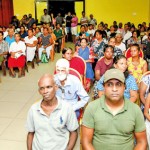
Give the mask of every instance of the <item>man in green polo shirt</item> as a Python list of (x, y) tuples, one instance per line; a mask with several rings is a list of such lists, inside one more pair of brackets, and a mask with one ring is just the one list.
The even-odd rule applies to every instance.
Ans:
[[(104, 96), (90, 103), (87, 107), (84, 113), (82, 125), (82, 146), (83, 150), (139, 150), (146, 150), (147, 143), (144, 120), (143, 115), (139, 107), (135, 104), (129, 101), (124, 99), (123, 95), (125, 88), (125, 79), (124, 75), (120, 70), (116, 69), (109, 69), (104, 75)], [(136, 145), (134, 145), (134, 137), (136, 140)]]

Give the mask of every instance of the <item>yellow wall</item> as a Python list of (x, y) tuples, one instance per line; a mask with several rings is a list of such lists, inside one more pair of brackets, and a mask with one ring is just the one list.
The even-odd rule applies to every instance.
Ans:
[(36, 2), (37, 14), (38, 23), (40, 23), (41, 17), (44, 13), (43, 10), (47, 8), (47, 2)]
[[(97, 20), (98, 22), (103, 21), (109, 24), (109, 26), (113, 24), (112, 23), (115, 19), (117, 22), (121, 22), (125, 23), (129, 21), (135, 23), (135, 25), (144, 21), (148, 24), (150, 20), (150, 7), (149, 0), (125, 0), (127, 1), (121, 0), (85, 0), (86, 5), (85, 8), (86, 14), (88, 17), (91, 12)], [(21, 19), (24, 14), (29, 14), (30, 12), (33, 16), (34, 18), (35, 14), (35, 9), (34, 0), (25, 0), (27, 1), (19, 0), (13, 0), (14, 6), (14, 14), (18, 16), (19, 19)], [(37, 4), (41, 6), (39, 8), (37, 5), (38, 9), (38, 19), (43, 13), (43, 8), (45, 7), (45, 3), (43, 1), (42, 3), (44, 4)], [(80, 9), (78, 9), (78, 13), (82, 11), (79, 3), (79, 6), (77, 3), (77, 5)]]
[(28, 15), (30, 12), (34, 18), (35, 14), (35, 11), (34, 0), (13, 0), (14, 11), (14, 15), (15, 15), (19, 18), (17, 19), (22, 19), (23, 15), (26, 14)]
[(149, 19), (149, 0), (86, 0), (86, 4), (85, 8), (86, 12), (86, 14), (88, 17), (90, 13), (93, 13), (94, 17), (97, 19), (98, 23), (101, 21), (107, 22), (109, 26), (113, 24), (112, 23), (115, 19), (117, 22), (121, 22), (125, 23), (129, 21), (135, 23), (136, 26), (138, 23), (142, 23), (144, 20), (148, 25)]

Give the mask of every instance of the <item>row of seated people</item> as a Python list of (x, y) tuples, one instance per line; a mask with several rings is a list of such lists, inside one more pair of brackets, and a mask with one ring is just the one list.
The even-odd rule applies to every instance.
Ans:
[[(145, 115), (147, 119), (147, 124), (149, 124), (149, 109), (150, 101), (147, 99), (150, 97), (149, 90), (150, 85), (149, 81), (150, 77), (150, 73), (147, 68), (147, 64), (146, 60), (143, 59), (145, 53), (141, 53), (141, 50), (139, 45), (138, 44), (134, 44), (130, 46), (130, 50), (127, 50), (123, 56), (123, 54), (114, 56), (114, 47), (110, 45), (105, 45), (103, 52), (104, 52), (104, 56), (100, 58), (96, 64), (95, 71), (95, 77), (97, 77), (97, 83), (94, 88), (97, 90), (96, 96), (95, 94), (95, 99), (101, 97), (104, 93), (104, 86), (103, 88), (104, 80), (104, 76), (103, 76), (105, 72), (113, 67), (114, 68), (118, 69), (124, 73), (125, 79), (125, 85), (124, 98), (129, 100), (134, 103), (137, 103), (141, 108), (144, 112)], [(62, 56), (70, 62), (70, 67), (71, 67), (77, 70), (82, 74), (84, 75), (83, 71), (80, 67), (82, 63), (78, 64), (73, 61), (78, 59), (76, 58), (80, 56), (84, 59), (85, 58), (80, 55), (80, 54), (85, 52), (88, 51), (88, 60), (87, 60), (85, 59), (86, 64), (91, 61), (89, 60), (90, 58), (89, 54), (90, 54), (90, 48), (88, 47), (85, 39), (81, 39), (81, 49), (75, 52), (74, 57), (73, 54), (73, 50), (70, 48), (64, 49), (62, 52)], [(86, 70), (86, 76), (88, 71), (90, 72), (90, 68)], [(148, 135), (149, 137), (149, 132), (148, 134), (149, 129), (146, 129)], [(92, 69), (92, 64), (90, 62), (90, 64)], [(85, 47), (82, 45), (86, 45)], [(82, 50), (82, 52), (79, 51)], [(99, 74), (100, 76), (97, 75)]]
[[(1, 48), (1, 55), (3, 55), (2, 58), (6, 57), (7, 54), (11, 55), (11, 57), (9, 57), (8, 62), (8, 66), (10, 69), (12, 78), (13, 77), (15, 77), (15, 73), (13, 69), (14, 67), (18, 67), (19, 71), (19, 73), (18, 77), (20, 77), (22, 76), (21, 71), (22, 73), (22, 68), (24, 67), (25, 63), (29, 61), (33, 63), (31, 64), (34, 64), (33, 60), (34, 60), (36, 50), (38, 55), (37, 57), (39, 62), (41, 61), (42, 53), (45, 52), (46, 54), (46, 59), (53, 61), (54, 59), (54, 49), (57, 48), (60, 52), (61, 46), (60, 48), (61, 41), (60, 44), (57, 44), (57, 40), (62, 39), (56, 37), (51, 28), (50, 29), (46, 27), (44, 28), (43, 29), (43, 34), (41, 34), (38, 38), (34, 36), (34, 34), (33, 29), (28, 29), (28, 36), (27, 36), (23, 39), (22, 39), (20, 34), (18, 33), (14, 33), (13, 27), (8, 29), (8, 34), (5, 39), (4, 41), (3, 38), (3, 33), (2, 31), (0, 32), (1, 36), (0, 42)], [(9, 59), (11, 58), (15, 58), (16, 62), (11, 62), (12, 59)], [(4, 74), (6, 75), (6, 69)], [(58, 32), (60, 32), (59, 29)], [(3, 62), (3, 60), (0, 61)], [(25, 56), (27, 57), (22, 57)], [(20, 64), (21, 62), (21, 66)]]

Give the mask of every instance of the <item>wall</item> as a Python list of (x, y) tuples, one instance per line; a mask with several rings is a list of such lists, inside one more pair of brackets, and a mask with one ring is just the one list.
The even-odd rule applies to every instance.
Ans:
[[(150, 21), (149, 14), (150, 12), (149, 5), (150, 7), (149, 0), (128, 0), (124, 1), (118, 0), (85, 0), (86, 5), (85, 8), (86, 14), (88, 17), (91, 12), (97, 20), (98, 22), (103, 21), (109, 24), (109, 26), (113, 24), (112, 23), (115, 19), (117, 22), (121, 22), (125, 23), (129, 21), (135, 23), (135, 25), (144, 21), (148, 23)], [(13, 0), (14, 6), (14, 14), (16, 14), (20, 20), (24, 14), (29, 14), (29, 13), (33, 14), (33, 18), (35, 15), (35, 11), (34, 0), (28, 0), (24, 1), (20, 0)], [(42, 12), (40, 11), (38, 15), (43, 14), (43, 10)]]
[(30, 12), (34, 18), (35, 14), (35, 9), (34, 0), (13, 0), (14, 10), (14, 15), (15, 15), (19, 18), (17, 19), (22, 19), (23, 15), (26, 14), (28, 15)]
[(93, 0), (86, 0), (86, 4), (85, 8), (86, 12), (86, 14), (88, 17), (90, 13), (93, 13), (94, 17), (98, 20), (98, 24), (101, 21), (103, 21), (109, 24), (109, 26), (113, 24), (112, 23), (115, 19), (117, 22), (121, 22), (125, 23), (129, 21), (135, 23), (135, 25), (144, 21), (148, 24), (149, 20), (149, 0), (111, 0), (94, 0), (94, 3)]

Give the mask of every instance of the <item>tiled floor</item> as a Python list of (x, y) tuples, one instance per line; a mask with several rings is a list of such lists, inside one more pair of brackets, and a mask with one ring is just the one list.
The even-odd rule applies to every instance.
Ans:
[[(37, 91), (38, 88), (37, 83), (38, 79), (45, 73), (49, 73), (53, 74), (55, 63), (57, 59), (61, 57), (61, 55), (60, 54), (56, 54), (54, 62), (50, 62), (46, 64), (40, 64), (39, 66), (35, 65), (35, 69), (31, 69), (31, 66), (29, 66), (29, 73), (26, 73), (26, 76), (22, 78), (10, 78), (7, 71), (7, 76), (5, 77), (2, 76), (2, 83), (0, 83), (0, 150), (26, 150), (26, 137), (27, 133), (25, 128), (25, 124), (28, 110), (33, 103), (41, 98)], [(75, 150), (79, 150), (80, 148), (80, 143), (78, 138), (78, 140), (75, 149)]]

